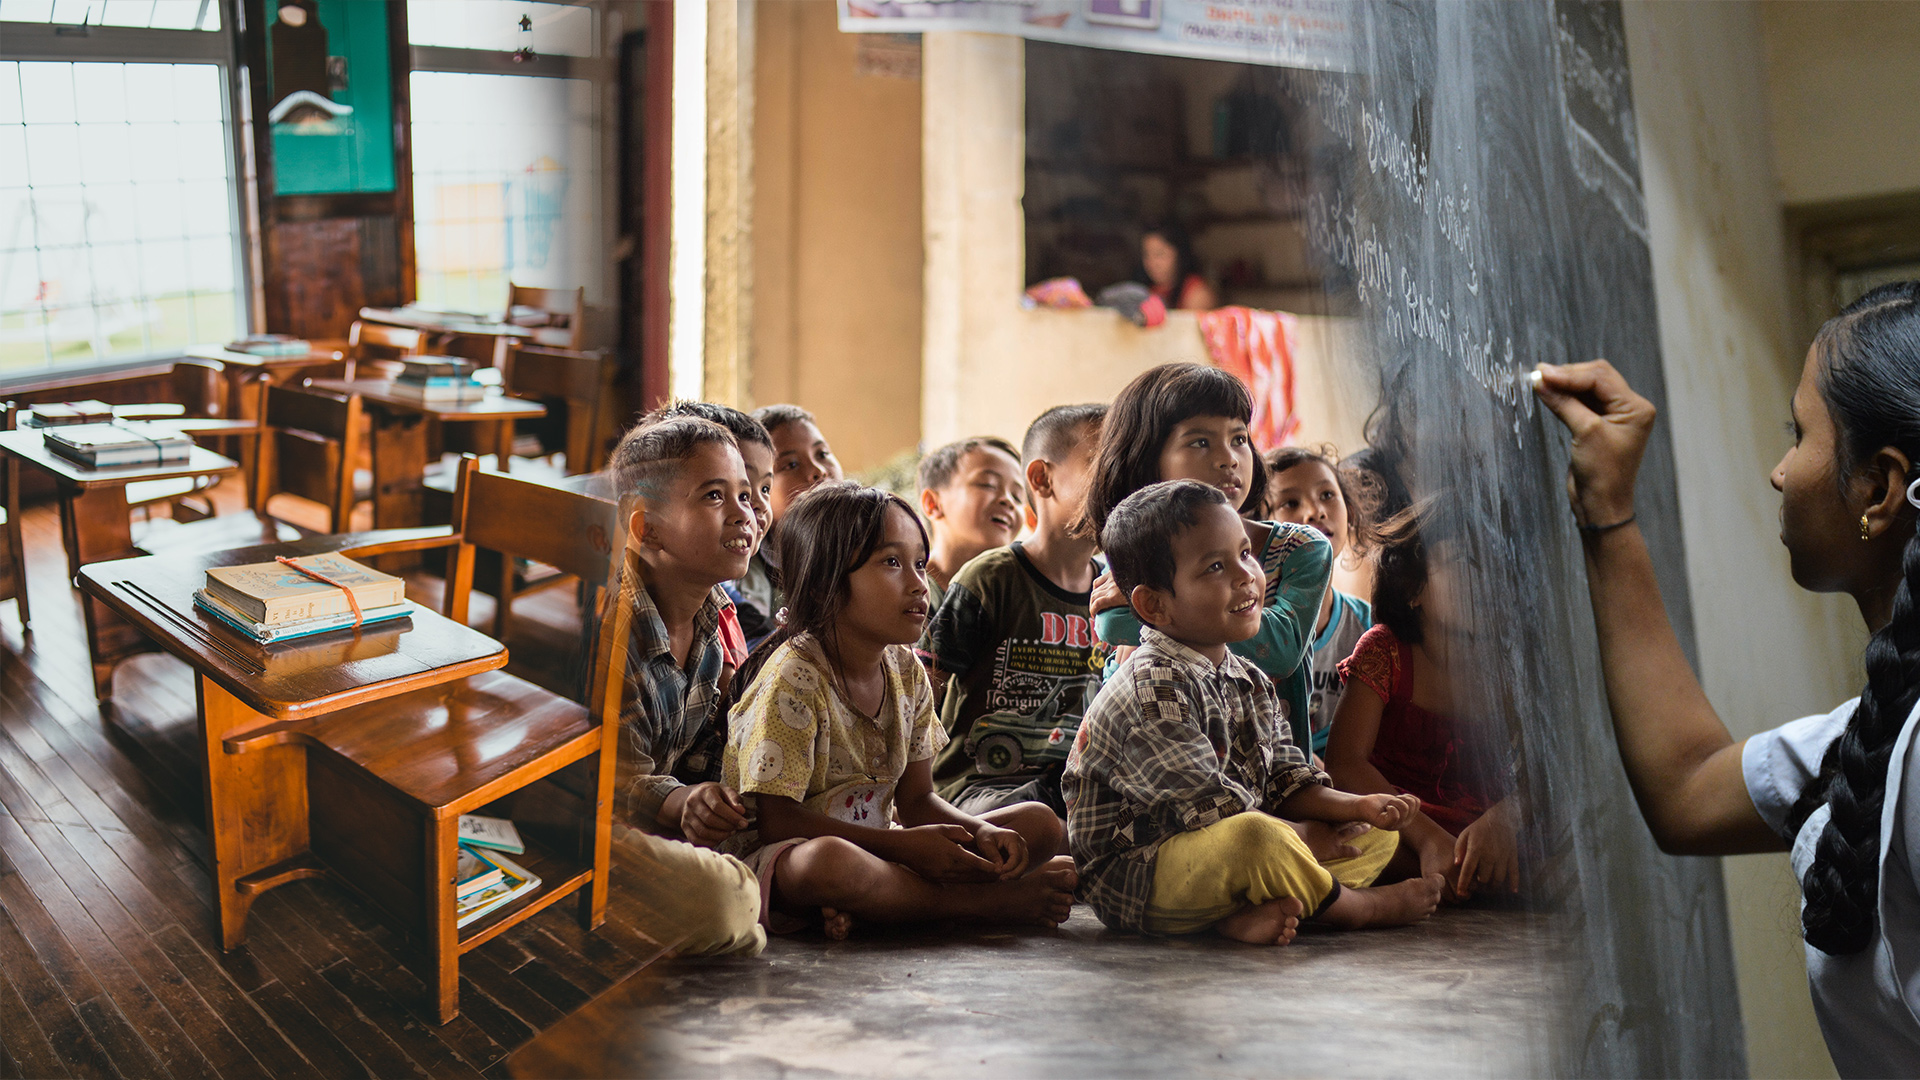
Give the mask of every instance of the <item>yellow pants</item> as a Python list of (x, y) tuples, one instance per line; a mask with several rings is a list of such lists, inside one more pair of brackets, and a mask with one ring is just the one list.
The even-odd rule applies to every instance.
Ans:
[(1196, 933), (1239, 911), (1287, 896), (1301, 900), (1307, 914), (1314, 914), (1333, 891), (1335, 880), (1348, 887), (1363, 887), (1375, 881), (1398, 848), (1400, 833), (1373, 828), (1350, 842), (1361, 854), (1321, 865), (1289, 823), (1262, 812), (1244, 812), (1200, 829), (1175, 835), (1164, 841), (1157, 852), (1152, 889), (1145, 915), (1145, 929), (1158, 934)]
[(759, 919), (761, 892), (755, 875), (736, 857), (681, 841), (655, 836), (616, 822), (615, 829), (616, 857), (631, 864), (636, 871), (623, 886), (639, 901), (639, 930), (681, 955), (758, 955), (767, 941)]

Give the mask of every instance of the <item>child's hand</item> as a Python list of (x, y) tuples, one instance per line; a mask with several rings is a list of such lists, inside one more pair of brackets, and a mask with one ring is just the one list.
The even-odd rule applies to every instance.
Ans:
[(1097, 615), (1106, 610), (1129, 607), (1128, 599), (1114, 582), (1111, 571), (1099, 575), (1093, 583), (1089, 605), (1091, 615)]
[(1419, 858), (1420, 875), (1427, 878), (1439, 873), (1444, 879), (1443, 898), (1450, 903), (1456, 903), (1462, 898), (1455, 890), (1456, 868), (1453, 838), (1442, 829), (1436, 825), (1429, 830), (1423, 830), (1423, 836), (1414, 844)]
[(1016, 831), (989, 824), (984, 824), (973, 836), (973, 848), (992, 864), (1000, 880), (1007, 880), (1020, 876), (1027, 869), (1029, 854), (1024, 837)]
[(1324, 864), (1342, 859), (1358, 857), (1362, 852), (1349, 841), (1370, 830), (1372, 826), (1360, 821), (1333, 823), (1314, 820), (1288, 821), (1305, 843), (1316, 861)]
[(682, 806), (679, 829), (689, 841), (704, 846), (715, 847), (749, 824), (745, 806), (737, 793), (722, 783), (706, 782), (690, 786)]
[(1355, 819), (1385, 830), (1397, 830), (1410, 821), (1419, 808), (1421, 802), (1417, 796), (1406, 793), (1394, 795), (1378, 794), (1356, 797)]
[(1485, 886), (1490, 890), (1503, 890), (1511, 893), (1519, 891), (1519, 873), (1517, 839), (1510, 815), (1508, 800), (1503, 800), (1462, 831), (1454, 846), (1454, 863), (1457, 869), (1455, 890), (1463, 897), (1471, 896), (1476, 886)]
[(941, 883), (994, 881), (1000, 876), (998, 867), (968, 848), (974, 837), (963, 826), (951, 824), (932, 824), (890, 831), (890, 857), (930, 881)]

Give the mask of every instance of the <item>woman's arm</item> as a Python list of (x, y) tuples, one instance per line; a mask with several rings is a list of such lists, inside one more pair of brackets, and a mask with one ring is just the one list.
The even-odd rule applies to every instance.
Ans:
[(1573, 435), (1569, 488), (1576, 516), (1588, 527), (1620, 526), (1583, 534), (1591, 598), (1613, 726), (1623, 764), (1641, 811), (1661, 849), (1673, 854), (1731, 854), (1785, 849), (1786, 845), (1763, 821), (1748, 794), (1741, 766), (1742, 749), (1713, 710), (1687, 662), (1665, 612), (1648, 547), (1633, 518), (1633, 482), (1655, 418), (1654, 405), (1634, 392), (1611, 365), (1602, 360), (1560, 367), (1540, 366), (1536, 380), (1537, 393)]

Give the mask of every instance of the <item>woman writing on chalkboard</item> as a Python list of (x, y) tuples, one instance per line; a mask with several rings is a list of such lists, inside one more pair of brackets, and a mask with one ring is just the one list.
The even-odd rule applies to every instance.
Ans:
[(1634, 478), (1654, 420), (1654, 409), (1605, 361), (1537, 369), (1535, 391), (1573, 433), (1570, 496), (1582, 531), (1606, 684), (1621, 756), (1643, 815), (1662, 849), (1676, 854), (1731, 854), (1789, 849), (1800, 888), (1812, 996), (1830, 1052), (1842, 1075), (1920, 1075), (1920, 769), (1914, 737), (1920, 685), (1920, 538), (1916, 538), (1916, 507), (1920, 507), (1920, 281), (1877, 288), (1821, 327), (1791, 403), (1794, 442), (1770, 477), (1782, 496), (1781, 531), (1795, 581), (1805, 589), (1851, 594), (1870, 630), (1863, 695), (1823, 716), (1809, 717), (1736, 743), (1708, 703), (1665, 616), (1648, 547), (1634, 524)]

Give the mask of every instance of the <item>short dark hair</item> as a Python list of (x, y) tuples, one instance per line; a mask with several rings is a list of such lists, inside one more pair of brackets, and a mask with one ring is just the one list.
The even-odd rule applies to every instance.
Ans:
[(789, 424), (799, 422), (813, 423), (818, 428), (818, 422), (812, 413), (798, 405), (782, 403), (758, 407), (751, 413), (751, 417), (762, 425), (771, 438), (772, 433)]
[(976, 436), (943, 445), (922, 458), (917, 467), (917, 480), (920, 491), (943, 489), (951, 483), (962, 459), (970, 452), (980, 449), (994, 449), (1005, 453), (1018, 464), (1022, 458), (1019, 451), (1006, 440), (996, 436)]
[(1104, 403), (1055, 406), (1045, 411), (1032, 422), (1025, 433), (1019, 458), (1024, 465), (1036, 460), (1056, 462), (1070, 454), (1072, 447), (1082, 439), (1084, 430), (1090, 426), (1096, 427), (1104, 421), (1109, 408)]
[(1109, 512), (1100, 539), (1116, 584), (1126, 596), (1137, 586), (1144, 585), (1171, 593), (1177, 569), (1173, 553), (1173, 543), (1182, 532), (1197, 525), (1202, 507), (1228, 504), (1225, 494), (1213, 486), (1190, 480), (1155, 482), (1129, 495)]
[[(1250, 391), (1238, 378), (1219, 368), (1192, 362), (1156, 366), (1137, 377), (1118, 394), (1105, 420), (1079, 529), (1087, 537), (1104, 535), (1106, 516), (1123, 498), (1160, 480), (1159, 463), (1162, 448), (1178, 423), (1195, 416), (1224, 416), (1251, 423), (1253, 403)], [(1244, 501), (1236, 511), (1264, 513), (1267, 478), (1263, 459), (1255, 452)]]
[(685, 415), (650, 425), (637, 425), (623, 437), (612, 454), (610, 465), (618, 496), (621, 500), (638, 499), (652, 504), (662, 496), (666, 485), (678, 472), (680, 467), (702, 445), (718, 442), (737, 449), (735, 437), (724, 427), (712, 421)]
[(675, 418), (690, 417), (706, 420), (726, 428), (738, 444), (756, 444), (772, 450), (772, 442), (768, 429), (750, 415), (732, 407), (710, 402), (675, 399), (642, 416), (638, 426), (647, 426)]

